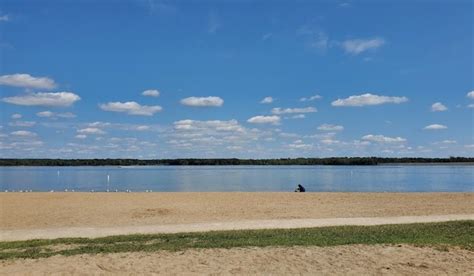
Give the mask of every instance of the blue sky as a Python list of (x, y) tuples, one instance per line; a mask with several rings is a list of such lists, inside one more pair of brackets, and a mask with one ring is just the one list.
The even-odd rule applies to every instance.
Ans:
[(117, 158), (239, 157), (244, 158), (353, 156), (424, 156), (429, 157), (474, 156), (473, 1), (152, 1), (45, 1), (1, 0), (0, 5), (0, 153), (1, 157), (84, 158)]

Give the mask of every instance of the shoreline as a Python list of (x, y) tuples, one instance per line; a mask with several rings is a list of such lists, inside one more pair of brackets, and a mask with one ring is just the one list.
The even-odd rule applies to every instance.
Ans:
[(296, 166), (303, 166), (307, 167), (316, 166), (337, 166), (360, 167), (366, 166), (370, 167), (377, 166), (394, 166), (392, 165), (401, 166), (419, 166), (417, 165), (435, 166), (439, 165), (443, 166), (454, 166), (458, 165), (463, 166), (474, 166), (474, 162), (408, 162), (404, 163), (404, 162), (399, 163), (395, 162), (396, 163), (388, 163), (366, 164), (206, 164), (202, 165), (190, 164), (167, 164), (145, 165), (135, 164), (137, 165), (118, 165), (114, 164), (96, 165), (27, 165), (0, 165), (0, 168), (11, 168), (46, 167), (44, 168), (51, 167), (57, 168), (66, 167), (64, 168), (73, 167), (108, 167), (129, 168), (140, 167), (138, 168), (147, 167), (246, 167), (251, 166), (262, 167), (275, 166), (273, 167)]

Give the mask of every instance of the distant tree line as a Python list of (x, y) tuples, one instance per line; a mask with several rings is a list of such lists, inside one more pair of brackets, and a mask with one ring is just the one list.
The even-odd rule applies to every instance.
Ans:
[(291, 158), (269, 159), (238, 159), (234, 158), (222, 159), (155, 159), (151, 160), (129, 159), (0, 159), (0, 166), (150, 166), (163, 165), (186, 166), (221, 165), (373, 165), (397, 163), (403, 164), (414, 163), (474, 163), (474, 158), (462, 157), (438, 158), (392, 158), (370, 157), (332, 157), (330, 158)]

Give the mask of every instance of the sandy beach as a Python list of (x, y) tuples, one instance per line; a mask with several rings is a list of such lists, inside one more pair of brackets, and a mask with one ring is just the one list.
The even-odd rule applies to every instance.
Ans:
[[(235, 224), (261, 220), (285, 223), (289, 221), (329, 221), (342, 218), (356, 220), (364, 217), (368, 223), (372, 220), (406, 218), (440, 218), (470, 216), (474, 215), (474, 193), (468, 193), (233, 193), (1, 193), (0, 198), (0, 231), (6, 232), (39, 231), (55, 231), (59, 229), (81, 229), (89, 227), (97, 229), (139, 229), (133, 227), (173, 227), (179, 225), (185, 230), (198, 225), (216, 225)], [(0, 275), (99, 274), (103, 275), (120, 274), (156, 274), (171, 275), (192, 274), (270, 274), (278, 275), (308, 274), (411, 274), (430, 275), (437, 274), (468, 275), (474, 268), (474, 252), (455, 248), (443, 252), (435, 248), (404, 245), (348, 245), (331, 247), (284, 247), (213, 249), (192, 249), (179, 252), (164, 251), (149, 253), (143, 252), (69, 256), (55, 256), (45, 259), (8, 260), (0, 262)]]
[(344, 218), (416, 216), (469, 214), (474, 214), (474, 193), (136, 193), (135, 193), (0, 193), (0, 230), (20, 230), (77, 227), (110, 227), (187, 224), (196, 223), (230, 222), (250, 220)]
[(288, 247), (214, 249), (188, 250), (180, 252), (130, 253), (90, 255), (81, 255), (68, 257), (56, 256), (47, 259), (27, 260), (16, 260), (0, 262), (0, 275), (49, 275), (53, 274), (68, 275), (134, 275), (138, 274), (155, 275), (253, 275), (257, 274), (262, 275), (362, 275), (470, 275), (474, 269), (474, 252), (454, 248), (447, 251), (441, 251), (430, 248), (423, 248), (405, 245), (388, 246), (382, 245), (352, 245), (350, 246), (320, 247)]

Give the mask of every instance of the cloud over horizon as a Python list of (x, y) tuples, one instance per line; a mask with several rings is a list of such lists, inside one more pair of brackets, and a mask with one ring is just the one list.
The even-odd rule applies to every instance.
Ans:
[(317, 129), (321, 131), (340, 131), (344, 130), (344, 127), (340, 125), (325, 124), (321, 124)]
[(440, 130), (447, 129), (448, 127), (444, 125), (440, 124), (433, 124), (429, 125), (423, 128), (426, 130)]
[(322, 98), (322, 96), (318, 95), (314, 95), (309, 97), (304, 97), (300, 98), (300, 101), (303, 102), (318, 100)]
[(274, 99), (271, 97), (266, 97), (259, 102), (262, 104), (268, 104), (273, 103)]
[(86, 134), (102, 135), (106, 133), (106, 132), (98, 128), (90, 127), (87, 128), (79, 129), (78, 128), (77, 133), (85, 135)]
[(125, 113), (130, 115), (147, 116), (152, 116), (156, 113), (162, 111), (162, 107), (157, 105), (151, 106), (141, 105), (133, 101), (127, 102), (110, 102), (106, 104), (100, 104), (99, 106), (103, 111), (118, 112)]
[(274, 108), (271, 110), (272, 114), (280, 115), (285, 114), (304, 113), (312, 113), (317, 112), (317, 109), (313, 107), (297, 108), (282, 108), (276, 107), (278, 108)]
[(78, 95), (71, 92), (39, 92), (37, 93), (32, 93), (20, 96), (15, 96), (3, 98), (2, 101), (8, 103), (17, 105), (32, 106), (38, 106), (61, 107), (67, 107), (73, 105), (77, 101), (81, 99)]
[(362, 140), (379, 143), (402, 143), (407, 141), (407, 139), (400, 137), (389, 137), (382, 135), (376, 135), (370, 134), (362, 137)]
[(396, 104), (404, 103), (408, 101), (408, 97), (402, 97), (382, 96), (376, 95), (369, 93), (364, 94), (351, 96), (347, 98), (343, 99), (339, 99), (332, 102), (332, 106), (339, 107), (358, 107), (378, 105), (391, 103)]
[(276, 125), (280, 123), (280, 117), (275, 115), (269, 116), (264, 116), (258, 115), (260, 116), (255, 116), (248, 119), (247, 121), (248, 123), (257, 124), (271, 124)]
[(466, 96), (471, 99), (474, 99), (474, 91), (469, 91), (471, 92), (468, 92)]
[(431, 111), (434, 112), (441, 112), (446, 111), (449, 109), (446, 106), (439, 102), (434, 103), (431, 107)]
[(46, 77), (34, 77), (28, 74), (13, 74), (11, 75), (6, 75), (0, 76), (0, 85), (12, 86), (17, 87), (27, 88), (46, 89), (53, 89), (57, 86), (55, 82), (51, 79)]
[(214, 96), (210, 96), (208, 97), (190, 97), (182, 99), (180, 102), (182, 105), (196, 107), (220, 107), (223, 105), (224, 101), (222, 98)]
[(146, 90), (142, 92), (143, 97), (144, 96), (153, 97), (158, 97), (160, 96), (160, 92), (158, 90), (154, 89), (148, 89), (150, 90)]

